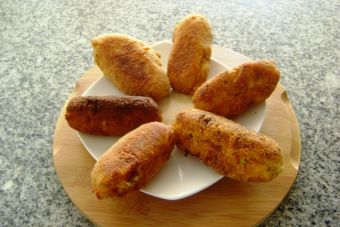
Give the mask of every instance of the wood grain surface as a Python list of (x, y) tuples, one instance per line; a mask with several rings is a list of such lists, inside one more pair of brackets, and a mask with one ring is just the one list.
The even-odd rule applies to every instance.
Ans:
[[(132, 193), (126, 197), (98, 200), (91, 190), (90, 179), (90, 174), (95, 162), (81, 143), (75, 131), (69, 127), (64, 117), (66, 104), (71, 97), (82, 94), (92, 83), (102, 75), (101, 71), (95, 65), (80, 78), (61, 111), (57, 122), (54, 136), (53, 151), (54, 164), (63, 187), (72, 201), (89, 220), (100, 226), (239, 226), (252, 226), (260, 223), (274, 211), (287, 194), (295, 180), (299, 167), (301, 146), (299, 126), (286, 92), (280, 83), (272, 95), (267, 101), (267, 114), (261, 132), (276, 140), (283, 149), (284, 153), (284, 166), (283, 171), (279, 176), (269, 183), (253, 184), (239, 182), (225, 178), (205, 190), (187, 198), (175, 201), (168, 201), (152, 197), (141, 192)], [(213, 53), (214, 58), (232, 67), (248, 60), (248, 58), (229, 49), (213, 46)]]

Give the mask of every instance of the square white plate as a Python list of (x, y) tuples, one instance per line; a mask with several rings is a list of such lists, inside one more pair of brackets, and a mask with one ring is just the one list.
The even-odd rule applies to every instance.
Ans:
[[(189, 156), (185, 157), (182, 151), (175, 147), (169, 160), (161, 170), (146, 187), (140, 190), (145, 193), (160, 198), (168, 200), (176, 200), (184, 198), (194, 194), (212, 185), (223, 177), (216, 172), (211, 168), (203, 164), (196, 158)], [(163, 123), (170, 124), (175, 118), (178, 113), (184, 110), (193, 108), (191, 97), (172, 91), (171, 95), (167, 98), (158, 103), (162, 113)], [(96, 160), (121, 137), (115, 137), (95, 136), (79, 132), (78, 133), (81, 141), (91, 155)], [(264, 120), (267, 103), (263, 102), (251, 108), (247, 112), (232, 120), (234, 120), (244, 126), (255, 131), (259, 131)], [(123, 96), (124, 94), (117, 89), (105, 76), (100, 78), (83, 93), (83, 96), (92, 96), (90, 95), (103, 96), (108, 95)], [(168, 41), (162, 41), (152, 45), (152, 48), (160, 52), (162, 60), (162, 65), (166, 70), (169, 54), (172, 47), (172, 43)], [(222, 63), (212, 58), (208, 78), (209, 79), (218, 74), (229, 69), (228, 62)], [(214, 49), (212, 54), (214, 57)]]

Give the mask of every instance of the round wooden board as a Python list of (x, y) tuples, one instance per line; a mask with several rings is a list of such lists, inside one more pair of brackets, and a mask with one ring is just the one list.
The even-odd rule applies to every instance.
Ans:
[[(63, 187), (73, 202), (89, 220), (100, 226), (195, 226), (252, 226), (260, 223), (274, 211), (286, 195), (294, 182), (299, 168), (301, 144), (299, 126), (286, 92), (280, 84), (267, 101), (267, 114), (261, 132), (276, 140), (283, 149), (284, 153), (284, 166), (283, 171), (279, 176), (269, 183), (253, 184), (239, 182), (225, 178), (205, 190), (187, 198), (175, 201), (168, 201), (152, 197), (141, 192), (131, 193), (127, 197), (98, 200), (91, 190), (90, 179), (90, 174), (95, 162), (81, 143), (75, 131), (69, 127), (64, 117), (67, 100), (61, 112), (56, 125), (53, 147), (53, 154), (54, 164)], [(232, 67), (249, 60), (250, 59), (229, 49), (213, 46), (213, 57), (218, 60)], [(97, 79), (103, 74), (95, 65), (81, 77), (69, 98), (81, 94)]]

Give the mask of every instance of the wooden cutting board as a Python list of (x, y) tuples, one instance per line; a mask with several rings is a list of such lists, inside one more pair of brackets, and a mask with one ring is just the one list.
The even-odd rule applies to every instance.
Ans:
[[(57, 122), (54, 136), (53, 151), (54, 164), (63, 187), (73, 202), (89, 220), (100, 226), (239, 226), (252, 226), (260, 223), (274, 211), (287, 194), (296, 178), (299, 166), (301, 146), (299, 126), (286, 92), (280, 83), (267, 102), (267, 114), (261, 132), (276, 140), (283, 149), (284, 153), (284, 166), (283, 171), (279, 176), (269, 183), (253, 184), (239, 182), (225, 178), (205, 190), (187, 198), (175, 201), (168, 201), (152, 197), (140, 192), (136, 192), (125, 197), (102, 200), (98, 200), (91, 191), (90, 180), (90, 174), (95, 162), (81, 143), (75, 131), (69, 127), (64, 117), (66, 104), (71, 97), (82, 94), (92, 83), (103, 74), (95, 65), (81, 77), (61, 111)], [(250, 59), (232, 50), (213, 45), (213, 57), (233, 67)]]

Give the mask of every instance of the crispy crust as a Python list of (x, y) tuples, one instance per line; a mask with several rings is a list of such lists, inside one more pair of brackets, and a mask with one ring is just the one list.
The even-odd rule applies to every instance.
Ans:
[(145, 123), (155, 121), (161, 121), (161, 115), (157, 103), (148, 97), (132, 96), (117, 97), (113, 96), (85, 96), (83, 97), (79, 96), (71, 99), (67, 106), (65, 117), (69, 125), (73, 128), (79, 131), (91, 134), (98, 135), (117, 136), (122, 135), (132, 130)]
[(195, 13), (184, 18), (176, 27), (173, 34), (173, 47), (169, 57), (168, 66), (168, 74), (172, 87), (176, 90), (185, 94), (192, 94), (202, 83), (206, 81), (209, 70), (211, 51), (212, 33), (208, 20), (202, 16)]
[(209, 166), (213, 167), (216, 171), (225, 176), (233, 179), (250, 182), (263, 182), (270, 181), (280, 173), (283, 162), (283, 155), (280, 147), (274, 140), (262, 134), (251, 131), (232, 121), (208, 112), (200, 110), (191, 110), (179, 114), (173, 126), (176, 138), (176, 145), (185, 152), (200, 159), (204, 163)]
[(174, 145), (174, 133), (171, 127), (158, 122), (151, 122), (143, 125), (131, 132), (127, 134), (123, 137), (106, 152), (102, 155), (94, 167), (91, 174), (92, 187), (98, 198), (101, 198), (113, 196), (121, 196), (133, 191), (143, 188), (161, 168), (169, 158)]
[(276, 87), (280, 78), (280, 73), (279, 71), (273, 62), (265, 60), (258, 61), (254, 61), (243, 64), (229, 71), (220, 74), (209, 80), (197, 89), (193, 96), (193, 103), (195, 108), (201, 109), (220, 115), (228, 117), (234, 117), (246, 111), (249, 106), (262, 102), (270, 96)]
[(156, 102), (169, 95), (170, 89), (170, 83), (165, 71), (161, 66), (160, 54), (152, 49), (141, 41), (126, 35), (116, 34), (111, 34), (93, 38), (92, 43), (94, 50), (94, 59), (96, 63), (103, 72), (120, 90), (129, 95), (146, 96), (153, 98)]

